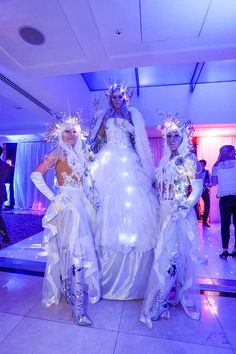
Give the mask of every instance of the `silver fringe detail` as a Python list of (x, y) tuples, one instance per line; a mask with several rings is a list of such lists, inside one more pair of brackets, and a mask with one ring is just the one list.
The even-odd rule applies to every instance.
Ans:
[(160, 289), (159, 289), (156, 294), (153, 301), (153, 305), (151, 309), (151, 319), (154, 321), (158, 320), (161, 315), (164, 317), (169, 318), (169, 310), (168, 312), (169, 307), (167, 302), (165, 298), (164, 299), (164, 294), (162, 290)]
[(69, 271), (68, 269), (66, 280), (65, 278), (63, 289), (66, 300), (68, 304), (73, 305), (72, 292), (72, 267)]

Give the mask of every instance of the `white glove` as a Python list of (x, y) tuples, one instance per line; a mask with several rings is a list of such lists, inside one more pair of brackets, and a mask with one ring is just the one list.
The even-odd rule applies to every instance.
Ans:
[(30, 177), (32, 181), (41, 193), (45, 196), (51, 201), (53, 200), (55, 195), (54, 194), (50, 189), (45, 182), (44, 178), (43, 177), (42, 173), (36, 171), (31, 173)]
[(201, 196), (203, 188), (203, 180), (201, 179), (193, 179), (192, 181), (191, 179), (191, 184), (192, 190), (186, 202), (182, 203), (178, 208), (180, 212), (183, 217), (186, 217), (190, 209), (197, 203)]
[(44, 195), (51, 201), (55, 202), (55, 206), (58, 211), (62, 210), (72, 202), (72, 200), (70, 196), (64, 193), (60, 193), (56, 195), (52, 192), (46, 184), (44, 180), (43, 175), (39, 172), (32, 172), (30, 176), (31, 179), (40, 192)]

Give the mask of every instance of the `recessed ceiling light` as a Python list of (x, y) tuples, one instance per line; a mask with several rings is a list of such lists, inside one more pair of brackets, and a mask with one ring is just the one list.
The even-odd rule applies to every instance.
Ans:
[(119, 29), (119, 28), (115, 30), (115, 32), (117, 35), (121, 35), (122, 33), (122, 29)]
[(33, 45), (41, 45), (45, 42), (45, 38), (43, 34), (38, 30), (37, 29), (30, 26), (23, 26), (18, 29), (18, 32), (21, 38), (26, 42)]

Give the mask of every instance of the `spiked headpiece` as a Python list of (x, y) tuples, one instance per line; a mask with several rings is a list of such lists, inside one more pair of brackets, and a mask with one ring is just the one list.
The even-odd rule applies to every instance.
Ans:
[(111, 97), (114, 91), (119, 90), (123, 97), (127, 104), (132, 97), (135, 90), (128, 88), (128, 86), (121, 82), (115, 82), (117, 81), (113, 82), (112, 82), (107, 85), (106, 95), (109, 99)]
[(182, 135), (184, 131), (189, 139), (192, 137), (192, 136), (194, 132), (194, 128), (190, 120), (184, 122), (179, 116), (177, 112), (176, 114), (168, 113), (166, 114), (162, 112), (157, 113), (161, 116), (163, 120), (163, 124), (158, 126), (157, 128), (161, 130), (163, 138), (164, 137), (170, 132), (173, 131), (177, 131), (182, 134), (180, 135)]
[(81, 111), (73, 113), (62, 112), (57, 114), (54, 114), (53, 120), (52, 122), (47, 124), (47, 131), (45, 135), (44, 136), (44, 140), (49, 141), (47, 142), (55, 143), (59, 141), (59, 138), (62, 134), (65, 129), (72, 129), (70, 128), (76, 129), (79, 134), (82, 135), (81, 132), (80, 122), (81, 120)]

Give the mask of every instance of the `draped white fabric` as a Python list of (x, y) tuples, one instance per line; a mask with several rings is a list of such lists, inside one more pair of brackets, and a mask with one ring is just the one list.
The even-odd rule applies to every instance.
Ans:
[[(214, 164), (218, 157), (220, 147), (224, 145), (232, 145), (236, 146), (236, 137), (234, 136), (221, 137), (219, 136), (211, 137), (208, 136), (204, 137), (199, 137), (199, 139), (197, 151), (198, 159), (205, 159), (207, 162), (206, 170), (207, 168), (211, 172), (213, 164)], [(220, 222), (219, 205), (219, 200), (216, 196), (217, 190), (217, 186), (210, 188), (210, 217), (209, 215), (210, 222)], [(232, 178), (236, 178), (233, 175)]]
[[(15, 168), (14, 181), (15, 208), (26, 209), (39, 209), (41, 210), (47, 208), (48, 202), (44, 196), (39, 192), (33, 184), (30, 179), (30, 174), (47, 153), (53, 149), (52, 145), (45, 142), (27, 142), (25, 143), (18, 143), (17, 147)], [(52, 170), (44, 177), (46, 182), (49, 187), (53, 189), (54, 171)]]

